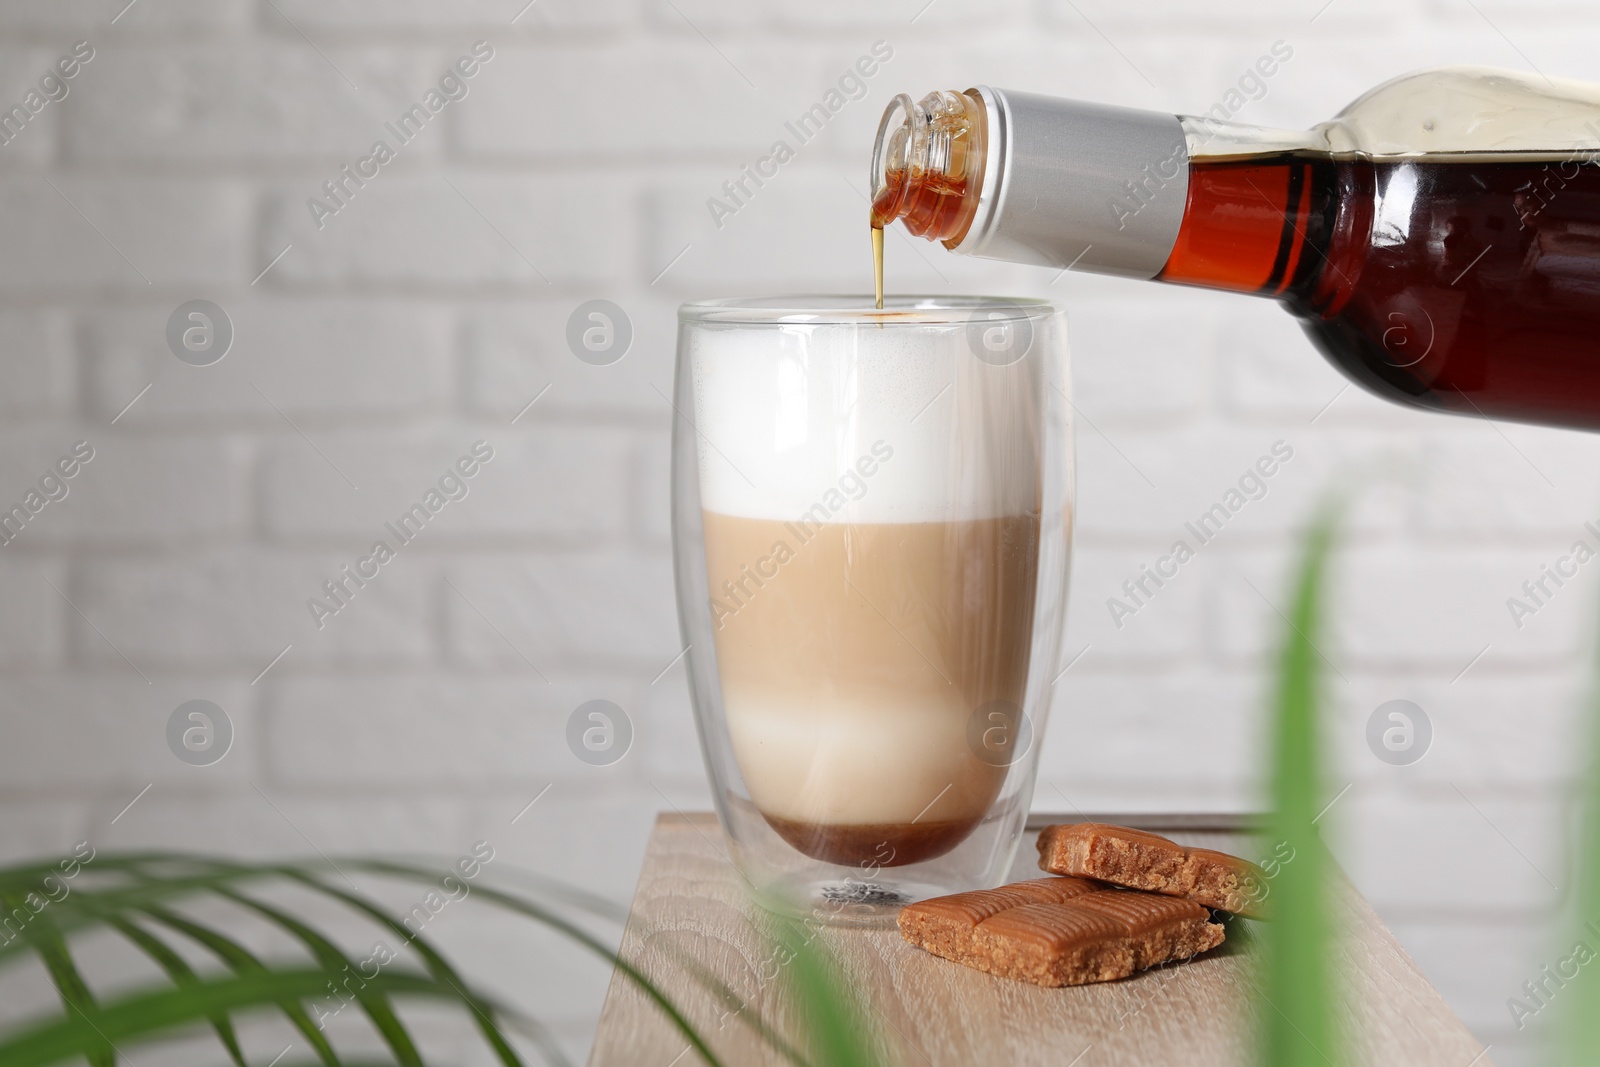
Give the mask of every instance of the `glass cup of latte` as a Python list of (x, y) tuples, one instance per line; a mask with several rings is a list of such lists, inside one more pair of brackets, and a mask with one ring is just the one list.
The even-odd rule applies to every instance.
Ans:
[(784, 298), (693, 302), (680, 309), (672, 477), (676, 588), (693, 704), (718, 813), (739, 872), (767, 906), (820, 922), (872, 925), (890, 921), (901, 904), (925, 897), (1001, 883), (1022, 837), (1063, 629), (1073, 511), (1073, 459), (1064, 313), (1045, 301), (903, 296), (878, 311), (867, 297)]

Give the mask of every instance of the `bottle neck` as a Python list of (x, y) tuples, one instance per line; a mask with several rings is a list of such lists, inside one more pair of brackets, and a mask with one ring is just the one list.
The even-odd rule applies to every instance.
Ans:
[[(959, 95), (981, 106), (981, 121), (970, 123), (964, 137), (965, 180), (959, 186), (960, 201), (967, 212), (961, 229), (928, 230), (926, 237), (942, 239), (951, 250), (980, 257), (1148, 279), (1158, 275), (1174, 245), (1183, 216), (1187, 181), (1187, 145), (1184, 124), (1174, 115), (981, 87)], [(914, 141), (905, 121), (891, 107), (879, 136), (880, 145)], [(904, 214), (875, 212), (875, 224)], [(897, 154), (879, 149), (878, 158), (893, 164)]]
[(1266, 295), (1282, 294), (1314, 251), (1306, 235), (1323, 230), (1309, 163), (1292, 164), (1286, 146), (1305, 146), (1307, 134), (982, 88), (963, 93), (936, 92), (915, 103), (903, 95), (889, 105), (874, 150), (872, 226), (881, 227), (901, 219), (910, 232), (974, 256)]

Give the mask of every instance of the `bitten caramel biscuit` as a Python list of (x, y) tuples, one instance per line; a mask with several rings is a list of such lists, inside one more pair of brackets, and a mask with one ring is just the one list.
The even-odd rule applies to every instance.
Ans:
[(1006, 910), (1037, 903), (1060, 903), (1100, 888), (1094, 882), (1070, 877), (1055, 877), (1018, 882), (992, 890), (973, 891), (926, 900), (902, 909), (897, 922), (906, 939), (943, 957), (965, 963), (973, 963), (973, 932), (980, 923)]
[(1200, 904), (1178, 898), (1108, 888), (1080, 898), (1076, 903), (1083, 908), (1101, 912), (1120, 922), (1132, 940), (1135, 969), (1145, 969), (1174, 960), (1186, 959), (1215, 947), (1223, 940), (1225, 927), (1211, 921), (1210, 913)]
[(1259, 868), (1248, 861), (1209, 849), (1186, 848), (1160, 835), (1125, 827), (1093, 823), (1048, 826), (1039, 833), (1040, 868), (1061, 875), (1094, 878), (1117, 886), (1186, 898), (1208, 907), (1262, 919), (1267, 880)]
[(907, 905), (898, 916), (902, 937), (936, 955), (997, 975), (1047, 986), (1074, 985), (1125, 978), (1135, 971), (1206, 951), (1222, 942), (1225, 928), (1209, 921), (1209, 913), (1196, 902), (1112, 889), (1074, 878), (1027, 881), (998, 889), (957, 894)]

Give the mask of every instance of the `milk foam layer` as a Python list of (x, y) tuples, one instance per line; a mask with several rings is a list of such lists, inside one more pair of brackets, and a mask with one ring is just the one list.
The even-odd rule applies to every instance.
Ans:
[[(736, 517), (795, 520), (829, 498), (826, 522), (911, 523), (986, 518), (1037, 512), (1039, 493), (1035, 379), (1045, 361), (1028, 357), (1001, 367), (976, 358), (965, 323), (937, 327), (857, 324), (792, 324), (701, 329), (690, 342), (703, 508)], [(863, 459), (888, 451), (891, 459), (863, 464)], [(874, 468), (871, 476), (852, 476), (864, 466)]]

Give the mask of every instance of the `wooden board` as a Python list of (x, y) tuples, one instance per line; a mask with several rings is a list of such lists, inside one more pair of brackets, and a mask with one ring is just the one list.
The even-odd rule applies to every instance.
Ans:
[[(1251, 1062), (1256, 952), (1246, 935), (1203, 957), (1119, 982), (1052, 990), (1000, 979), (941, 960), (910, 946), (893, 930), (829, 928), (818, 935), (840, 959), (850, 980), (868, 1001), (885, 1047), (885, 1061), (905, 1065), (1006, 1064), (1093, 1067), (1158, 1063), (1175, 1067), (1234, 1067)], [(787, 1063), (764, 1044), (746, 1020), (693, 981), (685, 964), (712, 972), (767, 1021), (794, 1032), (772, 976), (778, 968), (762, 935), (761, 912), (745, 898), (713, 815), (662, 815), (652, 835), (621, 949), (623, 955), (666, 989), (726, 1065)], [(1339, 1005), (1349, 1023), (1351, 1063), (1416, 1067), (1491, 1067), (1485, 1049), (1456, 1018), (1360, 895), (1341, 876), (1338, 894), (1346, 978)], [(593, 1067), (689, 1067), (705, 1061), (624, 975), (616, 972), (611, 981), (589, 1063)], [(1243, 822), (1223, 816), (1109, 816), (1094, 819), (1146, 827), (1188, 844), (1247, 854)], [(1035, 816), (1012, 878), (1039, 877), (1031, 838), (1039, 826), (1082, 817)]]

